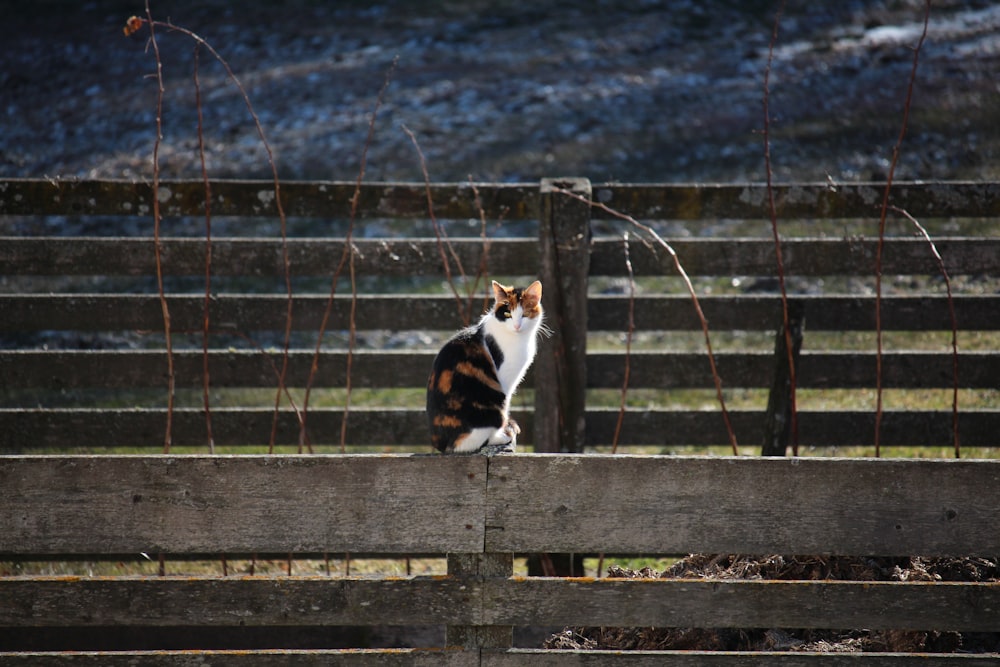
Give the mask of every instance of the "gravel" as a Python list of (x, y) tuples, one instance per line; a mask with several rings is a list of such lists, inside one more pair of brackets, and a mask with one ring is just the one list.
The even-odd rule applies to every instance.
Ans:
[[(152, 16), (196, 32), (226, 59), (244, 87), (267, 135), (282, 179), (356, 179), (371, 113), (384, 80), (390, 78), (367, 157), (368, 180), (422, 180), (420, 160), (403, 127), (415, 134), (433, 180), (531, 181), (544, 176), (581, 175), (599, 181), (764, 181), (762, 94), (775, 2), (546, 2), (318, 3), (302, 0), (280, 3), (180, 3), (151, 0)], [(54, 2), (10, 8), (0, 29), (0, 177), (150, 178), (156, 111), (155, 63), (146, 28), (127, 38), (121, 30), (130, 14), (145, 15), (142, 2)], [(778, 180), (852, 181), (884, 178), (900, 127), (914, 50), (922, 29), (924, 3), (909, 1), (793, 4), (782, 16), (770, 79), (772, 158)], [(935, 1), (914, 87), (912, 110), (897, 179), (995, 179), (1000, 138), (997, 68), (1000, 52), (1000, 8), (988, 2)], [(201, 48), (199, 70), (207, 164), (213, 177), (269, 178), (271, 170), (242, 96), (206, 48)], [(156, 31), (166, 81), (160, 163), (164, 177), (200, 177), (192, 38), (161, 26)]]

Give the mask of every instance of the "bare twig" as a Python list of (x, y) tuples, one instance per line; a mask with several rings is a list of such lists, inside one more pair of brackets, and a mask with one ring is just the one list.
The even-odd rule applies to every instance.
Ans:
[(647, 225), (641, 223), (631, 216), (615, 210), (600, 202), (595, 202), (564, 188), (555, 188), (556, 191), (598, 208), (612, 216), (629, 223), (650, 237), (669, 254), (678, 273), (683, 280), (693, 303), (696, 314), (699, 319), (705, 341), (707, 355), (715, 386), (717, 399), (719, 403), (732, 450), (734, 456), (739, 454), (738, 444), (725, 401), (722, 389), (722, 382), (717, 367), (711, 341), (708, 322), (701, 308), (695, 289), (676, 252), (657, 232)]
[(370, 116), (366, 138), (362, 149), (358, 173), (351, 201), (348, 230), (345, 236), (344, 248), (337, 266), (331, 277), (331, 285), (320, 326), (304, 397), (303, 418), (301, 425), (299, 444), (300, 452), (305, 444), (311, 450), (306, 429), (306, 422), (311, 391), (317, 373), (323, 340), (331, 316), (340, 276), (346, 263), (349, 267), (352, 295), (348, 324), (349, 338), (346, 365), (346, 396), (340, 436), (340, 447), (342, 453), (346, 451), (346, 430), (351, 400), (353, 355), (356, 342), (356, 317), (357, 295), (354, 256), (357, 251), (353, 244), (353, 233), (361, 196), (361, 189), (366, 171), (368, 153), (373, 141), (378, 112), (382, 105), (398, 61), (396, 56), (388, 69)]
[(774, 47), (777, 42), (780, 23), (785, 7), (785, 0), (782, 1), (775, 15), (772, 36), (769, 45), (768, 56), (764, 74), (763, 95), (764, 128), (763, 132), (768, 206), (775, 249), (778, 281), (782, 306), (782, 320), (789, 373), (789, 400), (791, 416), (791, 431), (793, 455), (798, 455), (798, 424), (796, 394), (796, 369), (789, 316), (789, 309), (781, 240), (778, 230), (778, 219), (774, 194), (770, 144), (770, 97), (769, 84), (773, 58)]
[[(480, 234), (482, 242), (482, 251), (480, 257), (480, 261), (474, 281), (468, 286), (467, 295), (466, 311), (470, 317), (470, 321), (473, 313), (473, 300), (478, 292), (480, 284), (488, 273), (488, 266), (489, 254), (492, 244), (492, 240), (487, 232), (487, 219), (478, 188), (470, 175), (469, 183), (473, 193), (474, 203), (480, 216)], [(506, 206), (501, 212), (495, 227), (499, 227), (507, 211)], [(485, 310), (489, 299), (484, 297), (481, 310)]]
[[(287, 242), (287, 220), (283, 206), (279, 178), (273, 152), (267, 139), (261, 122), (244, 87), (227, 61), (204, 39), (192, 31), (169, 22), (154, 21), (146, 1), (146, 20), (133, 16), (128, 19), (125, 29), (125, 34), (132, 34), (142, 27), (143, 22), (148, 23), (150, 30), (150, 39), (155, 51), (154, 27), (159, 26), (185, 35), (210, 52), (215, 59), (223, 66), (228, 76), (235, 84), (253, 121), (257, 133), (267, 157), (272, 176), (276, 209), (279, 217), (282, 242), (282, 255), (287, 296), (286, 321), (283, 346), (283, 359), (278, 388), (276, 394), (269, 450), (273, 451), (280, 405), (280, 398), (284, 390), (285, 379), (287, 372), (289, 347), (292, 328), (293, 296), (289, 256)], [(156, 50), (157, 76), (160, 86), (160, 95), (162, 99), (162, 74), (158, 50)], [(159, 137), (162, 104), (158, 104), (157, 120)], [(154, 191), (158, 184), (158, 174), (154, 163)], [(154, 216), (158, 217), (158, 203), (154, 195)]]
[[(211, 188), (207, 170), (205, 151), (203, 115), (199, 74), (199, 46), (196, 42), (194, 49), (194, 72), (195, 100), (198, 119), (197, 125), (198, 149), (204, 192), (206, 242), (205, 259), (205, 295), (203, 307), (203, 326), (202, 337), (203, 359), (203, 405), (205, 414), (207, 438), (209, 453), (215, 452), (210, 403), (210, 382), (208, 344), (209, 338), (211, 291), (212, 261), (211, 204)], [(223, 558), (223, 566), (225, 570), (225, 562)]]
[(624, 260), (628, 275), (629, 285), (629, 301), (624, 372), (621, 391), (620, 406), (612, 441), (612, 454), (617, 453), (617, 448), (626, 410), (626, 402), (630, 376), (631, 348), (634, 331), (635, 293), (635, 285), (634, 274), (629, 252), (628, 232), (625, 232), (623, 239)]
[(425, 158), (414, 133), (403, 124), (402, 129), (410, 139), (418, 155), (424, 180), (428, 211), (436, 236), (438, 249), (441, 259), (447, 282), (454, 296), (457, 306), (459, 315), (465, 325), (471, 324), (471, 314), (465, 307), (453, 277), (448, 257), (449, 253), (456, 263), (460, 275), (464, 280), (465, 276), (462, 264), (441, 227), (435, 215), (429, 175)]
[(945, 282), (951, 327), (952, 368), (953, 376), (952, 399), (952, 430), (955, 458), (960, 458), (959, 417), (959, 368), (958, 345), (958, 327), (954, 304), (951, 281), (942, 257), (927, 231), (913, 216), (906, 211), (896, 206), (890, 206), (891, 210), (903, 216), (913, 224), (928, 244)]
[(874, 440), (876, 457), (880, 457), (880, 437), (883, 412), (883, 337), (881, 311), (882, 301), (882, 266), (887, 215), (889, 208), (889, 200), (894, 174), (899, 158), (902, 143), (906, 133), (920, 53), (928, 32), (931, 4), (930, 0), (926, 0), (922, 32), (917, 44), (913, 50), (913, 59), (904, 106), (900, 132), (893, 149), (881, 206), (875, 271), (876, 285), (876, 411)]
[(162, 71), (162, 64), (148, 0), (145, 7), (150, 27), (149, 43), (153, 50), (156, 67), (157, 95), (156, 112), (156, 131), (153, 150), (153, 165), (152, 204), (154, 223), (154, 248), (158, 294), (163, 320), (167, 358), (167, 380), (168, 386), (167, 409), (167, 420), (164, 439), (164, 453), (169, 453), (172, 441), (172, 424), (175, 399), (175, 377), (170, 314), (164, 287), (160, 232), (162, 218), (160, 209), (159, 192), (160, 175), (159, 166), (159, 149), (162, 139), (162, 120), (163, 98), (165, 93)]

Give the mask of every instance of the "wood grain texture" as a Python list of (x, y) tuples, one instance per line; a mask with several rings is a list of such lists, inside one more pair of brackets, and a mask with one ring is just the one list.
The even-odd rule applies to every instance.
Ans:
[(953, 583), (856, 582), (833, 581), (771, 581), (575, 579), (522, 577), (485, 582), (485, 622), (540, 625), (628, 627), (774, 628), (836, 628), (861, 627), (874, 630), (896, 629), (989, 632), (1000, 631), (1000, 585)]
[[(157, 296), (150, 294), (0, 294), (0, 311), (9, 315), (0, 320), (0, 331), (59, 330), (86, 331), (157, 330), (162, 327), (162, 310)], [(462, 325), (453, 296), (360, 294), (357, 301), (356, 320), (359, 329), (398, 329), (400, 309), (406, 309), (408, 325), (414, 329), (452, 330)], [(286, 295), (220, 294), (212, 298), (209, 311), (212, 331), (223, 333), (284, 330), (287, 299)], [(778, 295), (734, 295), (726, 296), (700, 296), (699, 302), (713, 330), (773, 331), (782, 324), (781, 303)], [(789, 302), (802, 305), (810, 331), (875, 331), (875, 298), (870, 296), (832, 295), (828, 296), (792, 296)], [(950, 331), (951, 326), (946, 296), (888, 296), (882, 297), (883, 331)], [(689, 296), (676, 295), (637, 295), (635, 302), (635, 330), (678, 331), (701, 330)], [(1000, 297), (989, 295), (956, 295), (953, 300), (959, 330), (1000, 331)], [(627, 320), (628, 299), (622, 296), (590, 295), (586, 305), (589, 331), (622, 331)], [(172, 295), (166, 296), (174, 332), (201, 332), (204, 311), (204, 295)], [(326, 295), (303, 294), (293, 297), (293, 330), (317, 332), (327, 303)], [(330, 319), (333, 324), (348, 322), (351, 300), (346, 294), (336, 297)]]
[(927, 654), (764, 652), (649, 651), (551, 651), (524, 649), (516, 649), (506, 652), (483, 652), (482, 667), (603, 667), (610, 664), (620, 667), (860, 667), (918, 667), (930, 664), (937, 666), (992, 665), (997, 659), (996, 654), (977, 655), (971, 654)]
[(705, 553), (965, 556), (1000, 552), (1000, 533), (984, 528), (993, 524), (1000, 501), (1000, 461), (819, 459), (573, 456), (523, 455), (493, 459), (490, 470), (486, 550), (529, 552), (544, 550), (562, 552)]
[(233, 577), (20, 577), (0, 579), (0, 627), (200, 626), (301, 626), (481, 624), (481, 605), (469, 603), (482, 597), (481, 584), (445, 577), (350, 578), (315, 576), (243, 576)]
[[(162, 446), (167, 416), (166, 409), (24, 408), (0, 408), (0, 452), (10, 454), (49, 448), (68, 451), (84, 447), (98, 451), (113, 447), (145, 447), (156, 453)], [(700, 445), (727, 445), (729, 441), (719, 410), (631, 409), (625, 413), (620, 446), (651, 445), (673, 447)], [(347, 446), (417, 447), (431, 453), (425, 410), (416, 408), (352, 408), (348, 419)], [(871, 446), (874, 441), (875, 417), (871, 410), (799, 410), (800, 441), (804, 447)], [(881, 444), (885, 446), (948, 447), (952, 439), (952, 415), (950, 410), (888, 410), (883, 413)], [(259, 408), (212, 408), (213, 430), (215, 444), (250, 448), (268, 444), (274, 410)], [(1000, 410), (967, 410), (959, 414), (959, 426), (963, 447), (998, 447)], [(173, 415), (172, 433), (174, 446), (202, 447), (207, 444), (204, 411), (198, 408), (177, 408)], [(307, 417), (308, 441), (315, 445), (339, 445), (342, 408), (310, 408)], [(619, 412), (617, 408), (592, 408), (587, 411), (586, 446), (593, 447), (610, 445)], [(765, 410), (729, 411), (733, 427), (740, 442), (755, 442), (765, 421)], [(294, 413), (285, 410), (279, 416), (276, 444), (297, 446), (300, 427)], [(513, 412), (523, 431), (521, 441), (526, 447), (532, 443), (534, 412), (515, 405)]]
[[(694, 220), (712, 218), (767, 219), (767, 192), (765, 184), (594, 184), (595, 198), (614, 209), (637, 218)], [(0, 180), (0, 214), (25, 215), (150, 215), (152, 190), (149, 184), (118, 180), (5, 179)], [(1000, 185), (988, 182), (895, 182), (889, 203), (903, 207), (916, 218), (949, 217), (1000, 217)], [(876, 218), (885, 186), (881, 183), (839, 184), (832, 189), (828, 183), (793, 183), (774, 186), (778, 217), (814, 218)], [(281, 182), (285, 210), (289, 216), (348, 217), (355, 186), (354, 182)], [(364, 183), (357, 214), (361, 217), (426, 217), (426, 195), (424, 183)], [(213, 214), (226, 215), (275, 216), (272, 180), (212, 180)], [(504, 184), (484, 183), (475, 185), (488, 218), (515, 219), (534, 216), (539, 183)], [(203, 181), (163, 179), (160, 196), (164, 216), (203, 214), (204, 188)], [(438, 217), (479, 218), (471, 185), (439, 183), (430, 186)], [(597, 209), (593, 217), (608, 217)]]
[(112, 553), (339, 552), (437, 553), (481, 550), (487, 462), (479, 457), (395, 456), (362, 456), (205, 457), (200, 456), (26, 457), (0, 457), (0, 554)]
[[(101, 238), (20, 237), (1, 239), (0, 262), (11, 275), (104, 275), (147, 276), (156, 275), (152, 238), (121, 237)], [(773, 240), (760, 238), (726, 239), (701, 238), (670, 241), (688, 275), (731, 276), (775, 276)], [(804, 276), (851, 275), (874, 276), (876, 239), (785, 239), (782, 243), (786, 274)], [(435, 239), (417, 238), (409, 239), (357, 239), (356, 274), (393, 276), (442, 275), (443, 271)], [(214, 276), (279, 277), (284, 271), (280, 238), (212, 238)], [(1000, 238), (939, 238), (934, 240), (950, 274), (994, 274), (1000, 266)], [(502, 239), (491, 244), (487, 259), (487, 275), (535, 275), (540, 264), (539, 244), (536, 238)], [(331, 276), (335, 267), (330, 258), (342, 256), (342, 240), (291, 238), (287, 241), (292, 276)], [(939, 269), (924, 240), (909, 238), (886, 238), (883, 272), (887, 273), (939, 275)], [(164, 275), (204, 275), (205, 241), (193, 238), (165, 238), (161, 240)], [(589, 275), (626, 276), (620, 241), (616, 238), (596, 238), (593, 243)], [(664, 252), (636, 243), (629, 252), (636, 276), (677, 275), (671, 258)], [(479, 266), (484, 244), (476, 238), (451, 238), (450, 245), (464, 266)]]
[(464, 579), (448, 577), (399, 577), (374, 579), (276, 576), (272, 577), (20, 577), (0, 580), (4, 601), (0, 606), (0, 624), (7, 627), (198, 626), (268, 626), (465, 624), (453, 628), (467, 632), (506, 626), (506, 644), (449, 641), (449, 646), (497, 648), (510, 643), (510, 626), (713, 627), (824, 628), (861, 627), (876, 630), (898, 629), (979, 632), (1000, 632), (1000, 585), (961, 583), (573, 579), (537, 577), (496, 577)]
[(479, 667), (480, 661), (479, 652), (442, 649), (400, 649), (298, 650), (288, 649), (256, 650), (112, 651), (0, 653), (0, 660), (5, 666), (26, 667), (134, 667), (138, 665), (154, 667), (257, 667), (326, 667), (330, 665), (347, 667)]
[[(0, 374), (5, 380), (4, 389), (127, 389), (164, 388), (167, 353), (155, 350), (94, 350), (72, 351), (0, 350)], [(357, 350), (352, 357), (352, 385), (356, 388), (424, 388), (434, 356), (434, 351), (384, 350)], [(634, 388), (674, 389), (714, 387), (705, 353), (640, 351), (631, 353), (629, 387)], [(875, 384), (876, 355), (872, 352), (812, 352), (801, 353), (798, 375), (799, 388), (873, 388)], [(951, 388), (954, 380), (951, 352), (883, 352), (883, 388), (894, 389)], [(210, 351), (209, 370), (212, 387), (276, 387), (282, 353), (247, 350)], [(774, 372), (773, 352), (716, 352), (716, 363), (726, 387), (767, 388)], [(1000, 374), (1000, 357), (991, 352), (959, 352), (957, 377), (961, 388), (993, 389)], [(621, 388), (626, 359), (622, 352), (597, 352), (586, 354), (587, 388)], [(174, 351), (175, 386), (202, 388), (204, 361), (201, 350)], [(344, 388), (346, 381), (346, 351), (323, 351), (313, 387)], [(289, 387), (305, 387), (314, 357), (313, 350), (290, 350), (285, 385)], [(523, 387), (535, 387), (538, 370), (528, 372)]]

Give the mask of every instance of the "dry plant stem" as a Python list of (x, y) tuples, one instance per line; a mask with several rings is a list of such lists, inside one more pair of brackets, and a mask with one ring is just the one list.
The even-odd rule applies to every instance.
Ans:
[(722, 391), (722, 382), (717, 367), (712, 346), (708, 323), (696, 294), (696, 291), (675, 250), (652, 228), (639, 222), (633, 217), (615, 210), (600, 202), (595, 202), (587, 199), (574, 192), (561, 188), (555, 188), (556, 191), (598, 208), (612, 216), (629, 223), (650, 237), (669, 254), (678, 273), (683, 280), (693, 303), (695, 311), (700, 323), (706, 346), (706, 351), (715, 387), (718, 400), (730, 442), (733, 455), (739, 455), (738, 444)]
[(634, 331), (635, 289), (634, 273), (630, 258), (629, 249), (628, 232), (625, 232), (623, 239), (624, 260), (629, 280), (629, 302), (625, 360), (623, 381), (621, 391), (620, 406), (612, 441), (612, 454), (617, 453), (617, 449), (626, 409), (626, 404), (630, 375), (631, 348)]
[[(480, 216), (481, 228), (482, 251), (480, 261), (474, 281), (467, 289), (467, 298), (466, 309), (470, 316), (470, 320), (473, 312), (473, 301), (478, 290), (481, 282), (488, 274), (488, 260), (492, 241), (487, 232), (487, 222), (479, 191), (470, 174), (469, 182), (474, 198), (474, 203)], [(495, 226), (499, 227), (506, 213), (506, 207), (502, 212)], [(488, 306), (488, 298), (484, 297), (480, 310), (485, 310)]]
[[(196, 42), (194, 49), (194, 72), (195, 100), (198, 119), (197, 126), (198, 150), (205, 197), (205, 220), (206, 240), (205, 263), (205, 295), (203, 307), (203, 325), (202, 338), (203, 360), (203, 405), (205, 414), (208, 450), (211, 455), (215, 453), (210, 404), (210, 380), (208, 346), (210, 323), (211, 284), (212, 266), (211, 201), (211, 189), (206, 164), (203, 117), (199, 71), (199, 46)], [(223, 558), (223, 567), (225, 570), (225, 562)]]
[(164, 91), (162, 65), (148, 0), (145, 7), (150, 27), (149, 43), (153, 50), (156, 67), (157, 95), (156, 114), (156, 132), (153, 150), (152, 206), (154, 222), (154, 249), (158, 292), (163, 320), (167, 358), (167, 381), (168, 385), (167, 412), (163, 452), (169, 454), (172, 441), (172, 424), (175, 399), (175, 377), (170, 315), (164, 288), (160, 233), (161, 219), (159, 196), (159, 149), (162, 138), (162, 114)]
[(791, 413), (790, 425), (793, 455), (798, 455), (798, 426), (796, 393), (797, 381), (791, 330), (789, 320), (789, 310), (782, 250), (773, 185), (773, 175), (770, 146), (770, 97), (769, 84), (773, 58), (774, 47), (777, 42), (780, 23), (785, 7), (785, 0), (782, 1), (775, 15), (772, 36), (769, 45), (767, 64), (765, 68), (763, 88), (764, 135), (764, 154), (766, 177), (768, 208), (775, 248), (777, 274), (782, 306), (782, 319), (789, 372), (789, 401)]
[(889, 200), (895, 169), (897, 165), (903, 140), (906, 134), (920, 52), (927, 36), (931, 5), (930, 0), (926, 0), (922, 32), (917, 44), (914, 48), (913, 59), (904, 105), (903, 114), (899, 135), (893, 149), (881, 206), (875, 271), (876, 285), (876, 343), (877, 347), (876, 362), (876, 409), (874, 443), (876, 457), (880, 457), (880, 435), (883, 412), (883, 336), (881, 315), (882, 295), (882, 268), (886, 223), (889, 206)]
[(354, 259), (353, 232), (360, 200), (361, 188), (366, 171), (368, 153), (374, 138), (375, 126), (378, 113), (398, 62), (397, 56), (390, 65), (370, 116), (366, 139), (362, 149), (359, 169), (351, 202), (349, 224), (341, 257), (331, 279), (331, 285), (317, 337), (316, 345), (304, 395), (303, 410), (303, 417), (300, 421), (299, 451), (306, 445), (312, 451), (308, 438), (306, 427), (308, 408), (312, 387), (318, 368), (323, 339), (330, 319), (339, 281), (344, 265), (349, 263), (352, 292), (352, 299), (349, 317), (349, 342), (346, 366), (346, 396), (340, 436), (341, 453), (346, 452), (346, 429), (350, 405), (352, 384), (351, 373), (353, 362), (353, 354), (356, 341), (356, 312), (357, 296)]
[[(283, 206), (279, 179), (275, 159), (262, 125), (245, 89), (226, 60), (206, 41), (194, 32), (167, 22), (153, 21), (147, 0), (146, 7), (147, 21), (150, 28), (150, 39), (155, 49), (154, 26), (160, 26), (185, 35), (210, 52), (215, 59), (222, 65), (228, 76), (235, 84), (251, 117), (265, 153), (272, 175), (276, 208), (279, 217), (282, 243), (282, 255), (287, 296), (286, 321), (283, 348), (283, 362), (276, 396), (269, 450), (273, 451), (274, 441), (276, 434), (281, 396), (284, 391), (285, 378), (287, 373), (289, 346), (292, 328), (293, 298), (289, 257), (287, 243), (287, 219)], [(157, 71), (162, 93), (162, 79), (158, 50), (157, 53)], [(158, 182), (158, 176), (155, 172), (154, 163), (154, 189)], [(160, 114), (158, 109), (157, 120), (159, 130)], [(153, 207), (157, 207), (155, 196)]]
[(926, 229), (908, 212), (896, 206), (890, 206), (891, 210), (903, 216), (913, 224), (928, 244), (945, 282), (951, 327), (952, 368), (953, 376), (952, 399), (952, 431), (955, 459), (960, 458), (959, 417), (959, 367), (957, 331), (958, 327), (953, 298), (951, 281), (942, 257)]
[(463, 267), (446, 236), (441, 228), (434, 212), (429, 175), (425, 158), (414, 133), (403, 124), (402, 129), (410, 139), (418, 155), (424, 180), (429, 215), (436, 235), (438, 249), (441, 259), (447, 282), (455, 298), (459, 315), (464, 325), (468, 326), (471, 322), (471, 314), (464, 306), (452, 274), (448, 254), (453, 258), (460, 275), (465, 278)]

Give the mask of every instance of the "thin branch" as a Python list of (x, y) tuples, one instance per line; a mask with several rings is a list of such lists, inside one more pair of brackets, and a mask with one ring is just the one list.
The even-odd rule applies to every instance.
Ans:
[(882, 319), (882, 273), (884, 245), (887, 215), (889, 208), (889, 200), (894, 174), (899, 158), (902, 143), (906, 133), (920, 53), (928, 32), (931, 4), (931, 0), (926, 0), (922, 33), (914, 49), (912, 66), (909, 78), (900, 131), (893, 149), (881, 206), (875, 271), (876, 285), (876, 412), (874, 440), (876, 457), (880, 457), (880, 437), (883, 412), (883, 342)]
[(444, 270), (447, 282), (455, 298), (459, 315), (465, 325), (471, 324), (471, 314), (464, 307), (461, 296), (456, 286), (451, 270), (448, 254), (453, 258), (461, 277), (465, 278), (464, 270), (461, 263), (436, 217), (434, 210), (429, 174), (425, 158), (414, 133), (403, 124), (402, 129), (410, 139), (418, 155), (424, 180), (428, 211), (436, 236), (438, 249)]
[(150, 27), (149, 43), (153, 50), (156, 66), (157, 95), (156, 112), (156, 132), (152, 156), (153, 165), (152, 204), (154, 223), (154, 248), (158, 294), (163, 320), (167, 360), (168, 403), (164, 441), (164, 453), (170, 453), (172, 441), (172, 425), (175, 397), (175, 376), (170, 315), (164, 287), (160, 232), (162, 218), (160, 209), (159, 194), (160, 173), (159, 168), (159, 150), (162, 139), (162, 117), (164, 90), (161, 59), (148, 0), (145, 7)]
[(356, 317), (357, 295), (354, 256), (357, 251), (353, 244), (353, 233), (360, 201), (362, 185), (366, 171), (368, 153), (373, 142), (378, 112), (382, 105), (398, 61), (398, 55), (390, 64), (370, 116), (366, 138), (362, 149), (359, 168), (351, 201), (348, 230), (345, 236), (344, 248), (337, 266), (331, 278), (330, 289), (317, 337), (316, 344), (305, 391), (299, 443), (300, 452), (305, 444), (312, 452), (306, 429), (306, 422), (311, 391), (318, 369), (323, 340), (330, 320), (340, 278), (345, 264), (349, 265), (352, 295), (348, 324), (349, 340), (346, 364), (346, 396), (340, 436), (340, 447), (342, 453), (346, 451), (346, 430), (351, 400), (353, 355), (356, 342)]
[(214, 455), (215, 451), (210, 403), (210, 379), (208, 346), (210, 322), (212, 259), (211, 204), (211, 188), (206, 165), (203, 114), (199, 73), (199, 46), (196, 42), (194, 49), (194, 79), (196, 107), (198, 120), (197, 125), (198, 150), (205, 197), (204, 196), (206, 241), (205, 260), (205, 295), (203, 307), (203, 325), (202, 338), (203, 360), (203, 405), (206, 422), (206, 429), (209, 453)]
[(938, 266), (940, 272), (945, 282), (951, 327), (952, 369), (953, 376), (952, 399), (952, 430), (955, 458), (960, 458), (959, 417), (959, 367), (958, 344), (958, 326), (953, 297), (951, 280), (943, 260), (930, 236), (924, 227), (908, 212), (896, 206), (890, 206), (891, 210), (903, 216), (913, 224), (928, 244)]
[[(279, 178), (273, 152), (267, 139), (261, 122), (244, 87), (227, 61), (204, 39), (192, 31), (169, 22), (154, 21), (146, 1), (146, 20), (134, 16), (129, 18), (124, 30), (126, 35), (134, 34), (144, 22), (148, 23), (150, 30), (150, 38), (156, 48), (153, 36), (154, 27), (159, 26), (178, 32), (190, 38), (210, 52), (215, 59), (222, 65), (228, 76), (235, 84), (251, 117), (270, 166), (274, 188), (275, 205), (279, 217), (282, 242), (282, 255), (287, 296), (286, 323), (284, 334), (282, 367), (275, 399), (274, 415), (269, 449), (273, 451), (280, 405), (280, 398), (283, 392), (288, 365), (289, 348), (292, 328), (293, 302), (293, 295), (287, 239), (287, 219), (283, 206)], [(162, 77), (157, 50), (157, 74), (161, 87), (162, 97)], [(154, 165), (154, 190), (159, 181)], [(160, 114), (160, 106), (158, 106), (157, 121), (159, 130)], [(154, 196), (154, 209), (158, 209), (157, 201)]]
[(778, 219), (773, 184), (773, 172), (771, 160), (770, 133), (770, 95), (769, 84), (773, 58), (774, 47), (777, 42), (781, 18), (785, 8), (785, 0), (782, 0), (775, 17), (765, 70), (763, 88), (764, 136), (764, 152), (768, 206), (775, 249), (777, 274), (782, 306), (782, 321), (789, 372), (789, 397), (791, 417), (791, 431), (793, 455), (798, 455), (798, 422), (796, 392), (797, 385), (795, 360), (794, 356), (781, 240), (778, 230)]
[[(473, 193), (474, 201), (480, 220), (480, 234), (482, 242), (482, 249), (475, 279), (466, 291), (467, 295), (466, 311), (469, 315), (470, 322), (473, 311), (473, 300), (478, 292), (480, 284), (488, 274), (488, 265), (489, 253), (493, 242), (487, 231), (487, 219), (478, 188), (470, 175), (469, 183)], [(508, 209), (504, 206), (496, 223), (495, 228), (499, 227)], [(488, 305), (489, 297), (484, 297), (481, 310), (485, 310)]]
[(719, 403), (732, 450), (734, 456), (739, 454), (738, 444), (725, 401), (722, 389), (722, 382), (717, 367), (711, 341), (708, 323), (699, 302), (695, 289), (676, 252), (657, 232), (647, 225), (641, 223), (631, 216), (615, 210), (600, 202), (595, 202), (569, 190), (561, 188), (554, 188), (554, 190), (588, 204), (632, 225), (646, 234), (669, 254), (678, 273), (682, 278), (691, 297), (696, 314), (700, 322), (705, 342), (707, 355), (715, 386), (717, 399)]
[(631, 348), (634, 332), (635, 292), (635, 285), (634, 274), (629, 251), (628, 231), (624, 233), (623, 241), (624, 262), (627, 270), (629, 283), (629, 301), (624, 372), (621, 393), (620, 406), (612, 441), (612, 454), (617, 453), (617, 448), (626, 410), (626, 401), (630, 378)]

